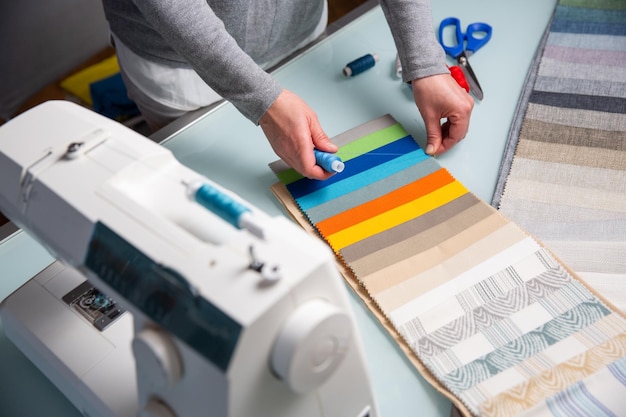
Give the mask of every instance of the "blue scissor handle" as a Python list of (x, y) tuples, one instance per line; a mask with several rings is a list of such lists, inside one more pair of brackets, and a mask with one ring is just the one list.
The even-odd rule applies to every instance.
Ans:
[[(443, 19), (439, 27), (439, 41), (446, 53), (456, 59), (459, 56), (466, 50), (470, 51), (473, 53), (486, 44), (491, 37), (492, 31), (492, 27), (485, 23), (473, 23), (468, 26), (466, 33), (462, 33), (460, 20), (454, 16)], [(451, 25), (455, 26), (456, 44), (451, 46), (444, 44), (443, 33), (445, 28)], [(474, 34), (485, 34), (482, 36), (477, 36)], [(465, 41), (467, 41), (467, 45), (465, 45)]]
[[(464, 36), (461, 30), (460, 21), (457, 17), (449, 17), (442, 20), (442, 21), (439, 27), (439, 41), (446, 53), (454, 58), (457, 58), (463, 52), (464, 48)], [(454, 25), (456, 33), (456, 45), (449, 46), (444, 43), (443, 34), (445, 28), (450, 25)]]
[[(469, 25), (465, 34), (467, 42), (465, 49), (474, 53), (483, 46), (490, 40), (492, 33), (492, 28), (489, 24), (477, 22)], [(475, 34), (479, 34), (478, 38)]]

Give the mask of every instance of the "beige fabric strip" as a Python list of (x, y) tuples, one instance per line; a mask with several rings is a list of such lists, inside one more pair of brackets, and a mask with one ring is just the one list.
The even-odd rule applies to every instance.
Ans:
[(626, 131), (626, 114), (607, 113), (598, 111), (564, 108), (557, 108), (545, 105), (529, 103), (526, 113), (526, 120), (530, 119), (537, 120), (560, 125), (565, 125), (584, 128), (612, 131)]
[(625, 170), (626, 152), (617, 151), (609, 149), (589, 148), (580, 149), (572, 146), (560, 144), (551, 144), (520, 138), (516, 156), (524, 158), (552, 162), (558, 162), (575, 165), (597, 167), (618, 170)]
[(387, 267), (367, 276), (360, 277), (362, 282), (367, 287), (371, 294), (377, 294), (397, 285), (410, 278), (429, 270), (466, 249), (478, 240), (483, 239), (509, 222), (496, 212), (481, 221), (476, 223), (455, 236), (426, 251), (420, 252), (402, 262)]
[(394, 285), (383, 288), (373, 295), (377, 301), (385, 311), (392, 311), (402, 305), (420, 296), (501, 252), (504, 248), (512, 246), (528, 236), (516, 225), (508, 222), (498, 215), (494, 215), (478, 223), (473, 227), (433, 249), (417, 256), (423, 264), (419, 268), (413, 267), (411, 276)]
[(450, 203), (415, 219), (356, 243), (340, 251), (343, 257), (359, 276), (365, 276), (402, 260), (414, 254), (428, 249), (448, 239), (472, 224), (491, 214), (493, 210), (481, 203), (469, 193)]
[(626, 131), (613, 131), (597, 129), (591, 129), (582, 127), (568, 126), (541, 121), (539, 120), (527, 119), (523, 125), (520, 135), (525, 138), (531, 138), (535, 141), (585, 147), (594, 147), (626, 151)]

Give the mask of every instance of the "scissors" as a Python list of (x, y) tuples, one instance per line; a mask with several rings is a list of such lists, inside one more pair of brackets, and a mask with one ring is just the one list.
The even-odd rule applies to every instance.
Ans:
[[(460, 21), (457, 17), (449, 17), (441, 21), (439, 29), (439, 41), (446, 53), (456, 60), (461, 68), (470, 86), (470, 90), (479, 100), (483, 100), (483, 92), (475, 74), (470, 65), (468, 59), (469, 56), (477, 51), (490, 40), (492, 32), (492, 27), (485, 23), (473, 23), (469, 24), (465, 33), (462, 32)], [(455, 26), (456, 42), (453, 46), (446, 45), (443, 35), (444, 29), (449, 26)]]

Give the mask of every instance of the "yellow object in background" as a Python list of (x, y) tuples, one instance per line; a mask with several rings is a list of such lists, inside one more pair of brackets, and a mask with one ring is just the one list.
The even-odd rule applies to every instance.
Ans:
[(112, 56), (98, 63), (76, 73), (62, 81), (60, 85), (67, 92), (77, 97), (90, 106), (94, 105), (93, 104), (90, 92), (90, 85), (94, 82), (110, 77), (120, 71), (116, 55)]

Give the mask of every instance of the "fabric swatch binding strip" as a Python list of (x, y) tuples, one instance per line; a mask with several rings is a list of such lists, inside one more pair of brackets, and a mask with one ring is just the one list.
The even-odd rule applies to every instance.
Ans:
[(361, 295), (387, 328), (400, 336), (397, 340), (420, 361), (418, 369), (468, 415), (507, 417), (530, 411), (534, 415), (559, 415), (558, 410), (571, 404), (616, 415), (626, 409), (626, 319), (593, 292), (527, 233), (471, 193), (444, 168), (426, 154), (400, 124), (388, 115), (364, 124), (334, 138), (346, 167), (344, 171), (325, 181), (310, 180), (302, 177), (279, 160), (269, 165), (281, 182), (272, 189), (284, 205), (304, 227), (306, 222), (329, 244), (344, 267), (344, 276), (365, 290)]

